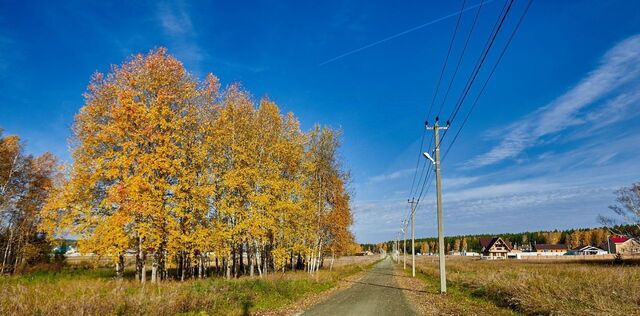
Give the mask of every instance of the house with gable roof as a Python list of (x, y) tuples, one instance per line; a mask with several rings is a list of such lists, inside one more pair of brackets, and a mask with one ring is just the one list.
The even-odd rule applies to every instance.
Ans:
[(507, 241), (503, 240), (501, 237), (493, 236), (495, 237), (481, 238), (479, 240), (481, 247), (481, 251), (482, 255), (486, 257), (499, 258), (507, 258), (507, 254), (513, 249), (512, 245)]
[(563, 244), (541, 244), (543, 243), (537, 244), (537, 243), (533, 245), (533, 252), (539, 253), (558, 255), (564, 255), (568, 250), (567, 246)]
[(601, 245), (601, 248), (608, 250), (609, 253), (616, 254), (621, 253), (619, 254), (632, 253), (640, 253), (640, 243), (636, 239), (630, 238), (626, 236), (610, 236), (605, 244)]
[(567, 252), (568, 255), (601, 255), (608, 254), (608, 252), (599, 248), (589, 245), (582, 245), (572, 249)]

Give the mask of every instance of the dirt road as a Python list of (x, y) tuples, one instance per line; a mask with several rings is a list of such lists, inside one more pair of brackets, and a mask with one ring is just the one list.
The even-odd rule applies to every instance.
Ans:
[(403, 289), (399, 287), (394, 277), (394, 264), (391, 258), (387, 258), (375, 265), (372, 269), (367, 272), (365, 276), (348, 289), (335, 293), (324, 301), (314, 306), (301, 314), (307, 316), (320, 315), (416, 315), (415, 310), (406, 299), (402, 292), (411, 289)]

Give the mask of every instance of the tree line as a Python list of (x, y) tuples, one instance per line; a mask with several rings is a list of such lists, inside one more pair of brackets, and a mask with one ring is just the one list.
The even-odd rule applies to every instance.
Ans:
[(50, 236), (77, 238), (80, 252), (113, 258), (117, 276), (123, 275), (127, 257), (135, 256), (136, 279), (146, 282), (149, 269), (152, 283), (167, 278), (181, 279), (219, 274), (229, 278), (241, 275), (265, 275), (269, 272), (302, 269), (312, 273), (320, 268), (325, 258), (350, 252), (356, 244), (349, 228), (352, 223), (350, 206), (349, 177), (339, 160), (340, 131), (318, 125), (304, 133), (293, 113), (283, 114), (275, 103), (265, 97), (257, 102), (237, 83), (222, 89), (218, 78), (210, 74), (201, 82), (186, 71), (181, 62), (161, 48), (131, 58), (120, 66), (113, 66), (107, 74), (95, 73), (85, 94), (85, 103), (75, 118), (71, 143), (73, 161), (55, 181), (48, 200), (39, 213), (39, 230)]
[[(608, 207), (617, 216), (613, 217), (601, 215), (597, 216), (599, 221), (604, 227), (546, 231), (497, 234), (504, 240), (509, 242), (518, 249), (531, 249), (534, 244), (564, 244), (570, 249), (588, 245), (599, 247), (605, 247), (610, 236), (619, 235), (631, 238), (640, 238), (640, 182), (635, 182), (629, 186), (621, 187), (613, 192), (616, 196), (614, 204)], [(480, 238), (492, 237), (497, 235), (485, 234), (471, 235), (445, 237), (446, 252), (453, 251), (481, 251)], [(438, 251), (437, 237), (416, 239), (415, 253), (434, 253)], [(370, 251), (391, 251), (396, 241), (388, 241), (383, 243), (373, 244), (361, 244), (362, 249)], [(405, 246), (402, 242), (400, 247)], [(405, 251), (410, 252), (409, 248)]]
[[(612, 235), (616, 235), (618, 231), (636, 231), (636, 236), (639, 230), (637, 225), (613, 225), (609, 227), (587, 228), (562, 230), (496, 234), (483, 234), (445, 237), (445, 251), (464, 252), (464, 251), (477, 252), (481, 251), (480, 238), (499, 236), (504, 240), (509, 242), (515, 247), (522, 249), (527, 249), (531, 248), (533, 244), (564, 244), (570, 249), (585, 245), (591, 245), (596, 247), (600, 247), (607, 242), (607, 238)], [(431, 238), (420, 238), (415, 240), (415, 253), (425, 254), (438, 252), (438, 242), (436, 237)], [(386, 251), (392, 251), (395, 240), (382, 243), (374, 244), (362, 244), (361, 246), (364, 250), (375, 251), (385, 250)], [(411, 253), (410, 242), (408, 242), (406, 252)], [(402, 251), (403, 244), (401, 241), (400, 246)]]

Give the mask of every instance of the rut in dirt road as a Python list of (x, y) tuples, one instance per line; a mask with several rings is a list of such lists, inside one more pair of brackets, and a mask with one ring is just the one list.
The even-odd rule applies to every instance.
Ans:
[(394, 264), (391, 258), (387, 257), (372, 268), (366, 274), (361, 280), (354, 282), (353, 286), (345, 290), (334, 294), (324, 301), (314, 306), (301, 314), (307, 316), (318, 315), (417, 315), (416, 311), (406, 299), (403, 293), (403, 289), (399, 287), (394, 277)]

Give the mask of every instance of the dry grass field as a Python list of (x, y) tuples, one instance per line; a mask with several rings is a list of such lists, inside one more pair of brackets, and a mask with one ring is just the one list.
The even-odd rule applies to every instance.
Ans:
[(380, 255), (367, 257), (344, 257), (336, 260), (332, 271), (328, 271), (328, 266), (313, 276), (303, 272), (273, 273), (262, 279), (246, 277), (228, 281), (220, 278), (214, 278), (181, 282), (175, 281), (166, 281), (156, 285), (148, 283), (144, 285), (129, 279), (121, 280), (115, 279), (112, 269), (88, 269), (69, 266), (58, 272), (40, 272), (22, 276), (0, 277), (0, 315), (173, 315), (177, 314), (220, 315), (241, 315), (282, 308), (304, 298), (327, 290), (335, 286), (338, 280), (362, 271), (379, 259)]
[[(336, 258), (333, 264), (333, 268), (349, 265), (368, 265), (373, 263), (384, 258), (385, 256), (377, 254), (376, 255), (364, 256), (348, 256)], [(328, 267), (330, 263), (330, 257), (325, 260), (325, 265)]]
[[(640, 262), (636, 259), (628, 261), (621, 265), (615, 265), (609, 260), (481, 260), (477, 258), (447, 256), (447, 279), (453, 288), (466, 292), (471, 296), (488, 300), (499, 306), (508, 307), (518, 312), (534, 315), (640, 315)], [(417, 269), (432, 279), (438, 278), (438, 263), (437, 256), (431, 257), (417, 257), (416, 264)]]

